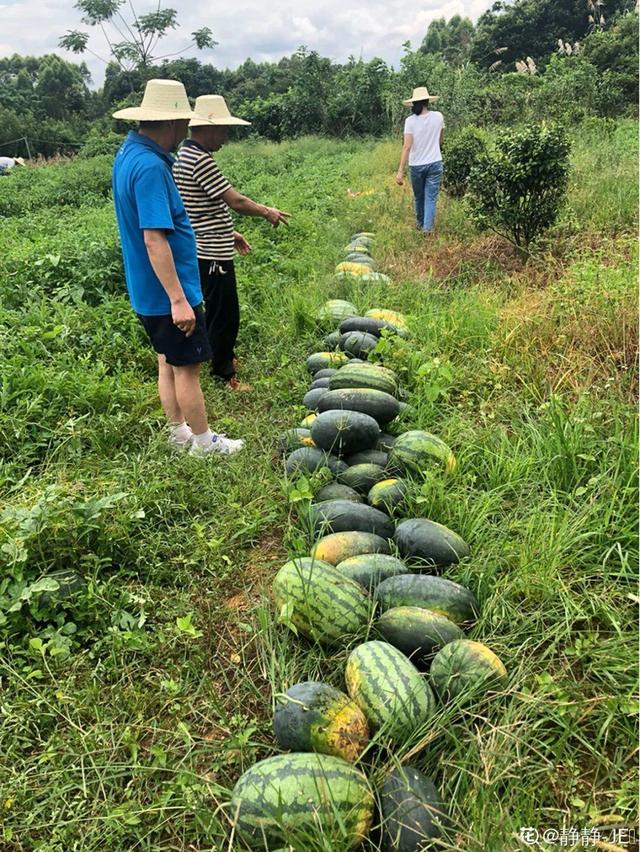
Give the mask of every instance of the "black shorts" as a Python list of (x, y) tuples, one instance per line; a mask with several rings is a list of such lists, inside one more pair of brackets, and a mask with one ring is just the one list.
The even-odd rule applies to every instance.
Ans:
[(193, 308), (196, 319), (195, 328), (191, 336), (187, 337), (185, 333), (175, 326), (171, 315), (148, 316), (137, 314), (138, 318), (145, 329), (155, 351), (165, 356), (167, 363), (172, 366), (185, 366), (210, 361), (212, 357), (212, 352), (207, 333), (203, 303)]

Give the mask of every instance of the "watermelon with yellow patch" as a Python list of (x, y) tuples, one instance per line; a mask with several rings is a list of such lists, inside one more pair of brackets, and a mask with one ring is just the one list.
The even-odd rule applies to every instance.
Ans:
[(388, 478), (377, 482), (373, 485), (368, 493), (368, 501), (370, 505), (385, 512), (390, 515), (398, 514), (403, 508), (405, 504), (408, 487), (406, 482), (399, 478)]
[(398, 330), (406, 332), (408, 331), (408, 324), (406, 316), (396, 311), (384, 309), (372, 309), (365, 312), (365, 317), (368, 317), (385, 321)]
[(312, 751), (336, 756), (353, 763), (359, 759), (369, 743), (369, 729), (366, 717), (354, 701), (341, 691), (325, 683), (314, 681), (305, 681), (292, 686), (283, 694), (276, 696), (276, 705), (274, 717), (274, 731), (277, 743), (281, 749), (297, 752)]
[(361, 276), (371, 272), (370, 266), (368, 264), (360, 263), (342, 262), (337, 265), (335, 271), (338, 274), (344, 274), (357, 276)]
[(482, 643), (467, 639), (459, 639), (445, 645), (435, 656), (431, 665), (430, 676), (431, 682), (437, 693), (445, 702), (465, 697), (477, 696), (492, 688), (504, 687), (507, 682), (507, 672), (503, 663), (493, 651)]
[(390, 554), (389, 542), (380, 536), (369, 532), (349, 531), (329, 534), (319, 539), (312, 549), (312, 556), (335, 566), (352, 556), (370, 553)]
[(431, 659), (438, 650), (447, 644), (464, 637), (462, 629), (448, 618), (431, 610), (413, 606), (402, 606), (389, 609), (382, 613), (376, 622), (375, 629), (382, 638), (403, 652), (415, 664), (422, 664)]
[(287, 454), (303, 446), (315, 446), (309, 429), (303, 428), (292, 428), (281, 434), (278, 439), (278, 447), (281, 454)]

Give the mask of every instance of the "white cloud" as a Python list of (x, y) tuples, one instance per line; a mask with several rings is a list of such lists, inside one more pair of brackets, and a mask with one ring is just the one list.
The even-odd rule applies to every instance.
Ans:
[[(302, 44), (337, 61), (344, 61), (351, 55), (367, 60), (377, 56), (394, 65), (400, 60), (403, 42), (410, 40), (415, 47), (421, 42), (431, 19), (461, 14), (476, 19), (489, 4), (490, 0), (424, 0), (419, 8), (410, 0), (328, 0), (322, 5), (316, 0), (298, 0), (294, 6), (284, 0), (242, 0), (223, 6), (213, 0), (167, 0), (168, 4), (177, 8), (180, 28), (170, 33), (162, 46), (163, 54), (180, 50), (189, 44), (189, 33), (205, 25), (212, 29), (219, 46), (211, 51), (189, 50), (186, 55), (194, 55), (219, 67), (236, 67), (249, 56), (256, 61), (274, 61), (293, 52)], [(58, 53), (71, 59), (76, 58), (58, 48), (58, 38), (69, 29), (85, 29), (69, 0), (6, 0), (0, 7), (0, 55)], [(91, 70), (95, 83), (101, 83), (104, 65), (87, 53), (84, 58)], [(106, 53), (97, 33), (89, 43), (97, 53)], [(146, 11), (146, 3), (138, 9)]]

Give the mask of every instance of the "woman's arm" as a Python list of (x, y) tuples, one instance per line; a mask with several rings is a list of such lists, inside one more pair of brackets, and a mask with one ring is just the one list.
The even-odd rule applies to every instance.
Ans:
[(404, 142), (401, 154), (400, 162), (396, 178), (397, 185), (403, 185), (405, 169), (413, 142), (413, 136), (409, 133), (404, 133)]

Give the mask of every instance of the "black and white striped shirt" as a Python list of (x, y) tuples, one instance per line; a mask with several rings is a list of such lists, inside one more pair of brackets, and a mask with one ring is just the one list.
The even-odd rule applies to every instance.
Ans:
[(213, 260), (232, 260), (234, 256), (234, 228), (229, 208), (222, 198), (223, 193), (231, 188), (231, 184), (221, 172), (209, 152), (193, 140), (188, 139), (180, 147), (173, 168), (174, 178), (196, 237), (198, 258)]

